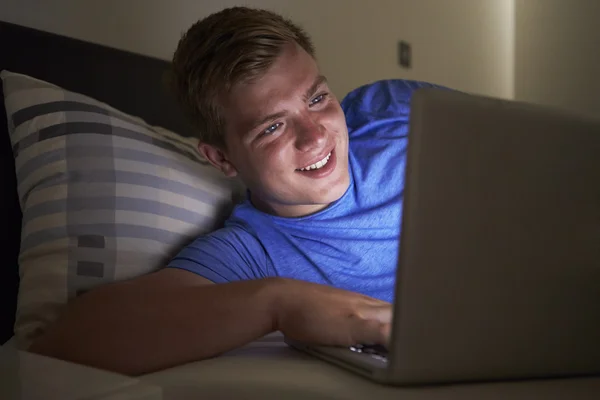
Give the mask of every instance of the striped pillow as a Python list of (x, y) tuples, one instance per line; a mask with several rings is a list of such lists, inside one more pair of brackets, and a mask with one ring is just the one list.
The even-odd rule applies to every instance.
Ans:
[(235, 197), (244, 191), (239, 183), (225, 178), (199, 155), (193, 139), (183, 137), (164, 129), (147, 125), (143, 120), (126, 114), (90, 98), (24, 75), (1, 71), (9, 131), (15, 159), (20, 203), (23, 214), (23, 226), (19, 264), (21, 277), (15, 330), (18, 345), (23, 348), (51, 322), (69, 299), (96, 286), (145, 274), (164, 266), (183, 246), (197, 236), (215, 228), (227, 214)]

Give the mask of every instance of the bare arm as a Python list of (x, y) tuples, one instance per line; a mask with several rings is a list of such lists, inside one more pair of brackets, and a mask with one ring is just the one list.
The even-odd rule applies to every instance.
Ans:
[(186, 271), (175, 269), (167, 269), (129, 281), (111, 284), (94, 290), (73, 301), (58, 321), (42, 336), (32, 344), (29, 351), (130, 375), (136, 375), (192, 361), (211, 357), (249, 342), (274, 330), (274, 313), (272, 309), (272, 295), (268, 289), (274, 285), (273, 280), (260, 280), (216, 285), (201, 277)]
[(139, 375), (181, 364), (211, 357), (243, 345), (277, 329), (297, 340), (330, 345), (349, 345), (359, 343), (376, 343), (385, 344), (389, 335), (391, 308), (389, 304), (363, 295), (312, 283), (289, 279), (271, 278), (222, 284), (214, 284), (190, 272), (174, 269), (166, 269), (143, 277), (98, 288), (78, 298), (68, 305), (62, 316), (30, 347), (30, 351), (65, 360), (130, 375)]

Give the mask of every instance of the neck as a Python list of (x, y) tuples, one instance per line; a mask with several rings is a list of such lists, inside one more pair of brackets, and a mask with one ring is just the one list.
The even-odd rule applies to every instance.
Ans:
[(258, 196), (250, 192), (250, 201), (255, 208), (262, 212), (279, 217), (290, 218), (295, 218), (307, 216), (318, 212), (328, 207), (330, 204), (303, 204), (299, 205), (279, 204), (267, 202)]

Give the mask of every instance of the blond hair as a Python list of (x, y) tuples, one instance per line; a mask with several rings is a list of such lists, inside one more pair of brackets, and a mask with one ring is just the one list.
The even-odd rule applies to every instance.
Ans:
[(225, 148), (224, 134), (225, 124), (222, 111), (222, 100), (235, 84), (250, 82), (263, 75), (281, 53), (286, 45), (296, 43), (314, 58), (314, 47), (308, 35), (298, 26), (287, 19), (271, 11), (239, 7), (232, 7), (213, 14), (195, 23), (182, 37), (174, 54), (172, 65), (172, 84), (179, 101), (196, 129), (201, 142)]

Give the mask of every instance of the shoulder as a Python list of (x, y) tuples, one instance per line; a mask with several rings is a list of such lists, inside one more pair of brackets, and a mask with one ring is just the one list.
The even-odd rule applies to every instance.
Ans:
[(413, 92), (421, 88), (442, 88), (444, 87), (431, 83), (411, 80), (393, 79), (381, 80), (361, 86), (353, 90), (344, 97), (341, 103), (342, 108), (345, 114), (349, 130), (351, 131), (377, 120), (388, 119), (404, 119), (407, 123), (410, 112), (410, 103)]
[(223, 227), (201, 235), (196, 238), (184, 248), (183, 252), (201, 254), (205, 257), (210, 254), (217, 258), (222, 257), (228, 257), (237, 255), (241, 255), (245, 252), (260, 249), (260, 246), (254, 246), (259, 241), (254, 234), (241, 226), (237, 224), (228, 224)]
[(243, 228), (234, 224), (229, 224), (224, 227), (198, 237), (182, 249), (171, 261), (168, 266), (188, 270), (204, 277), (215, 283), (229, 282), (238, 280), (258, 278), (264, 277), (267, 259), (263, 248), (255, 235)]

